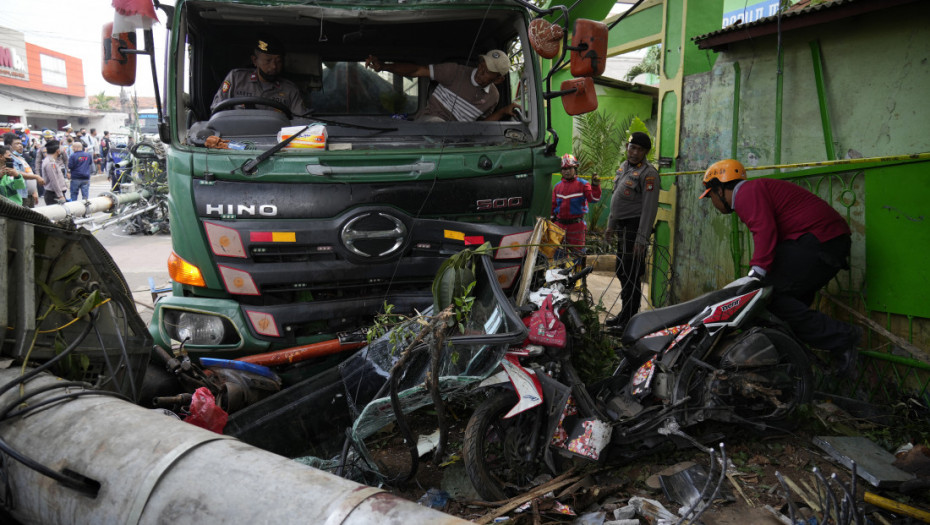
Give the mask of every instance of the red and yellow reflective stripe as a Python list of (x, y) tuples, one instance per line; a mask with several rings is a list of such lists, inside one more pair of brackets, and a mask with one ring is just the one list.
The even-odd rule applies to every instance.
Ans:
[(250, 233), (250, 241), (253, 242), (279, 243), (288, 242), (292, 243), (296, 242), (296, 232), (258, 232), (254, 231)]

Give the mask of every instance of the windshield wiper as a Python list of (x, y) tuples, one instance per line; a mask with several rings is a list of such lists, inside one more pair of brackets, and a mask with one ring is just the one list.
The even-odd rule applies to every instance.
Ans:
[(243, 173), (247, 175), (252, 175), (257, 170), (258, 165), (275, 154), (308, 129), (311, 125), (308, 125), (303, 128), (264, 152), (254, 159), (250, 159), (244, 162), (240, 167)]
[(314, 119), (322, 123), (330, 125), (359, 129), (385, 132), (398, 131), (398, 127), (381, 127), (367, 126), (330, 120), (317, 117), (311, 117)]

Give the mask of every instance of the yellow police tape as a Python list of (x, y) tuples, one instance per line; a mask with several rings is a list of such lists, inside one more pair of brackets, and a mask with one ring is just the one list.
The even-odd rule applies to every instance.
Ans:
[[(762, 166), (744, 166), (747, 171), (759, 170), (782, 169), (833, 166), (852, 164), (922, 160), (930, 159), (930, 152), (925, 153), (921, 153), (891, 156), (871, 157), (851, 159), (843, 159), (790, 164), (785, 164)], [(682, 171), (676, 172), (660, 173), (662, 177), (673, 176), (704, 174), (706, 170), (693, 170), (691, 171)]]

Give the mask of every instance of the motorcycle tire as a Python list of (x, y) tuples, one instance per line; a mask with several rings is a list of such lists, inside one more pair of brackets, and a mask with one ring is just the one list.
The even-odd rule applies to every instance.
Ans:
[(500, 501), (524, 492), (536, 485), (534, 481), (544, 468), (544, 463), (538, 453), (528, 459), (526, 450), (539, 448), (534, 441), (542, 437), (532, 429), (543, 427), (534, 423), (536, 418), (545, 417), (542, 405), (506, 419), (502, 418), (518, 401), (516, 393), (509, 390), (495, 393), (475, 410), (467, 425), (463, 442), (463, 454), (466, 471), (477, 493), (487, 501)]
[[(779, 354), (778, 364), (759, 367), (758, 373), (751, 367), (726, 367), (717, 362), (716, 365), (732, 376), (751, 378), (753, 390), (753, 397), (738, 397), (742, 402), (732, 404), (734, 413), (743, 419), (774, 426), (778, 426), (796, 412), (800, 406), (810, 402), (814, 386), (811, 362), (802, 344), (793, 337), (783, 331), (770, 328), (760, 330), (771, 342)], [(680, 379), (675, 389), (676, 401), (690, 395), (689, 405), (696, 408), (702, 404), (703, 391), (706, 387), (710, 371), (694, 363), (689, 362), (684, 365)]]

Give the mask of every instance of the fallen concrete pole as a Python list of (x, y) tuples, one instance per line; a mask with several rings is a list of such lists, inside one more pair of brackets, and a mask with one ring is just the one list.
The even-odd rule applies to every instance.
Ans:
[[(13, 449), (58, 472), (70, 471), (100, 487), (89, 495), (67, 487), (7, 456), (3, 462), (12, 496), (12, 516), (23, 523), (53, 524), (134, 523), (267, 523), (360, 524), (383, 523), (426, 524), (464, 524), (468, 522), (363, 485), (306, 466), (230, 438), (187, 424), (159, 411), (146, 409), (113, 397), (90, 395), (59, 402), (0, 423), (0, 438)], [(26, 394), (64, 383), (61, 379), (43, 373), (25, 385)], [(20, 388), (15, 386), (0, 397), (0, 411), (18, 403)], [(53, 389), (28, 398), (30, 406), (66, 393), (65, 389)], [(0, 384), (6, 384), (20, 375), (20, 369), (0, 370)]]
[(143, 191), (117, 194), (109, 193), (83, 201), (76, 201), (53, 205), (49, 205), (33, 208), (34, 211), (39, 213), (54, 221), (72, 217), (80, 217), (89, 216), (95, 213), (113, 210), (122, 204), (126, 204), (137, 201), (150, 195), (150, 191), (144, 190)]

